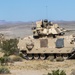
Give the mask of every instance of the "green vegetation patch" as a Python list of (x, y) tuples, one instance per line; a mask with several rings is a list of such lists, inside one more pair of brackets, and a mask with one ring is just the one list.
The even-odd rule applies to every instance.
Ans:
[(66, 75), (65, 71), (61, 70), (61, 72), (58, 68), (58, 70), (53, 70), (52, 73), (48, 73), (47, 75)]
[(10, 72), (8, 68), (4, 67), (0, 67), (0, 74), (10, 74)]
[(18, 46), (17, 48), (18, 40), (16, 39), (9, 39), (11, 40), (6, 40), (1, 43), (1, 47), (6, 56), (12, 55), (13, 54), (17, 54), (18, 52)]

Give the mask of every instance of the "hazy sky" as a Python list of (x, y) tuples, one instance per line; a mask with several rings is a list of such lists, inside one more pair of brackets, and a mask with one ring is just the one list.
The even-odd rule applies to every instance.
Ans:
[(40, 19), (44, 19), (46, 18), (50, 20), (75, 20), (75, 0), (0, 0), (0, 20), (15, 21), (35, 21)]

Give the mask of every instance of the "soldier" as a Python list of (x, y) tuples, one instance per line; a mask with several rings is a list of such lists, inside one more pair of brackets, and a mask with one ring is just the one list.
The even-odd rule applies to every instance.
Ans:
[(49, 22), (49, 25), (52, 26), (53, 26), (53, 24), (50, 20)]

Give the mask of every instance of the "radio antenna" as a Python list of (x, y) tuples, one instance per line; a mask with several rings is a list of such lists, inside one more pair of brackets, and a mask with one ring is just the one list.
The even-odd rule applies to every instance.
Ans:
[(46, 1), (46, 19), (48, 19), (48, 9), (47, 0)]

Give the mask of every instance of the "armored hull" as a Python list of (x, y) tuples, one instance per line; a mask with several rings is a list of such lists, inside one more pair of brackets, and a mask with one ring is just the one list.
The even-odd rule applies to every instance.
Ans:
[[(59, 30), (63, 29), (58, 27), (57, 29), (55, 28), (54, 27), (55, 30), (51, 29), (51, 27), (47, 28), (43, 28), (44, 29), (42, 30), (47, 29), (47, 33), (45, 30), (45, 32), (41, 31), (43, 32), (40, 31), (41, 28), (36, 30), (34, 28), (33, 32), (33, 35), (31, 36), (26, 37), (22, 39), (19, 39), (18, 47), (20, 51), (20, 53), (22, 53), (25, 58), (28, 59), (48, 59), (52, 60), (57, 59), (59, 58), (64, 59), (74, 58), (75, 52), (75, 47), (74, 49), (75, 45), (74, 43), (75, 40), (73, 35), (67, 36), (63, 35), (65, 34), (61, 35), (59, 34), (65, 31), (63, 30), (59, 32)], [(50, 35), (48, 31), (49, 29), (55, 32), (49, 32), (51, 33)], [(57, 35), (56, 33), (56, 29), (58, 31)], [(34, 33), (35, 30), (37, 32)], [(39, 32), (39, 36), (38, 34)], [(55, 34), (52, 34), (53, 33)]]

